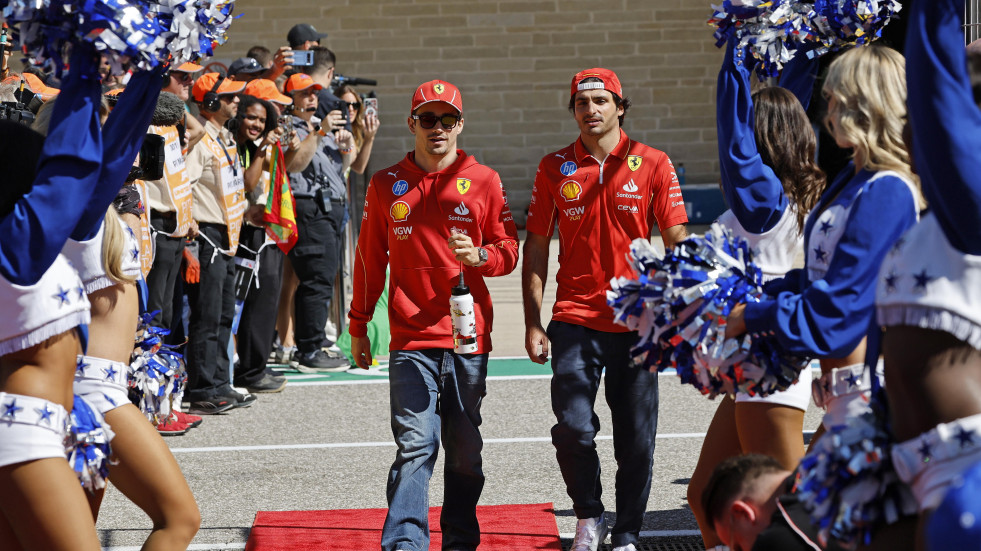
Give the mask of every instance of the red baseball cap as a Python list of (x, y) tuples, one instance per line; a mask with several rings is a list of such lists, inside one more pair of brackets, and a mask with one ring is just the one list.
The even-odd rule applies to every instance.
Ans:
[(309, 75), (304, 73), (297, 73), (292, 75), (291, 75), (285, 84), (284, 91), (288, 94), (295, 91), (304, 90), (312, 86), (317, 90), (324, 88), (321, 84), (315, 83)]
[[(575, 96), (578, 91), (598, 89), (604, 89), (622, 98), (623, 96), (622, 87), (618, 78), (614, 72), (603, 68), (592, 68), (577, 73), (573, 78), (571, 84), (571, 96)], [(582, 81), (588, 78), (598, 78), (602, 82), (591, 82), (583, 83)]]
[(434, 80), (425, 83), (419, 86), (412, 97), (411, 112), (415, 112), (419, 107), (427, 103), (434, 102), (444, 102), (450, 104), (462, 114), (462, 95), (457, 87), (447, 82), (440, 80)]

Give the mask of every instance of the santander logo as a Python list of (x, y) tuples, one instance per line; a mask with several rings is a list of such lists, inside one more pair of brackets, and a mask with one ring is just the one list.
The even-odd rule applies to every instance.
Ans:
[(461, 202), (454, 210), (455, 213), (461, 216), (465, 216), (469, 214), (470, 212), (469, 210), (463, 202)]
[(623, 186), (623, 190), (629, 193), (633, 193), (637, 192), (639, 188), (638, 187), (632, 179), (628, 182), (628, 183)]

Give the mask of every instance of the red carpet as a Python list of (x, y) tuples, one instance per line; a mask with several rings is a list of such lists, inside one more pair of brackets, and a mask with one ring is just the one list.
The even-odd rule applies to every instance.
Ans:
[[(246, 551), (374, 551), (380, 549), (381, 532), (387, 509), (362, 509), (357, 510), (303, 511), (261, 511), (257, 513), (246, 547)], [(480, 551), (550, 550), (561, 551), (561, 546), (552, 504), (479, 506), (476, 510), (481, 529)], [(431, 537), (430, 550), (440, 550), (442, 536), (439, 526), (440, 508), (431, 508), (429, 518)]]

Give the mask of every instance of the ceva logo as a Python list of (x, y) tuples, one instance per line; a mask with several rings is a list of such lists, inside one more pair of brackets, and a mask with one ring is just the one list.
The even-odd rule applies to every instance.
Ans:
[(409, 205), (403, 201), (398, 201), (393, 203), (390, 209), (390, 214), (394, 222), (402, 222), (406, 220), (411, 211)]
[(469, 210), (463, 202), (461, 202), (454, 210), (455, 213), (461, 216), (465, 216), (469, 214), (470, 212)]
[(629, 182), (623, 186), (623, 190), (630, 193), (634, 193), (638, 191), (638, 187), (632, 179)]

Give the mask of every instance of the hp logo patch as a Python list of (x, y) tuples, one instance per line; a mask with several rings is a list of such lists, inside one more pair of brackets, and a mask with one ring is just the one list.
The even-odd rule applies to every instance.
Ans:
[(571, 176), (577, 171), (578, 167), (575, 162), (571, 161), (565, 161), (560, 167), (560, 172), (565, 176)]
[(407, 181), (403, 180), (399, 180), (393, 184), (392, 191), (395, 196), (401, 196), (405, 194), (408, 189), (408, 185)]

